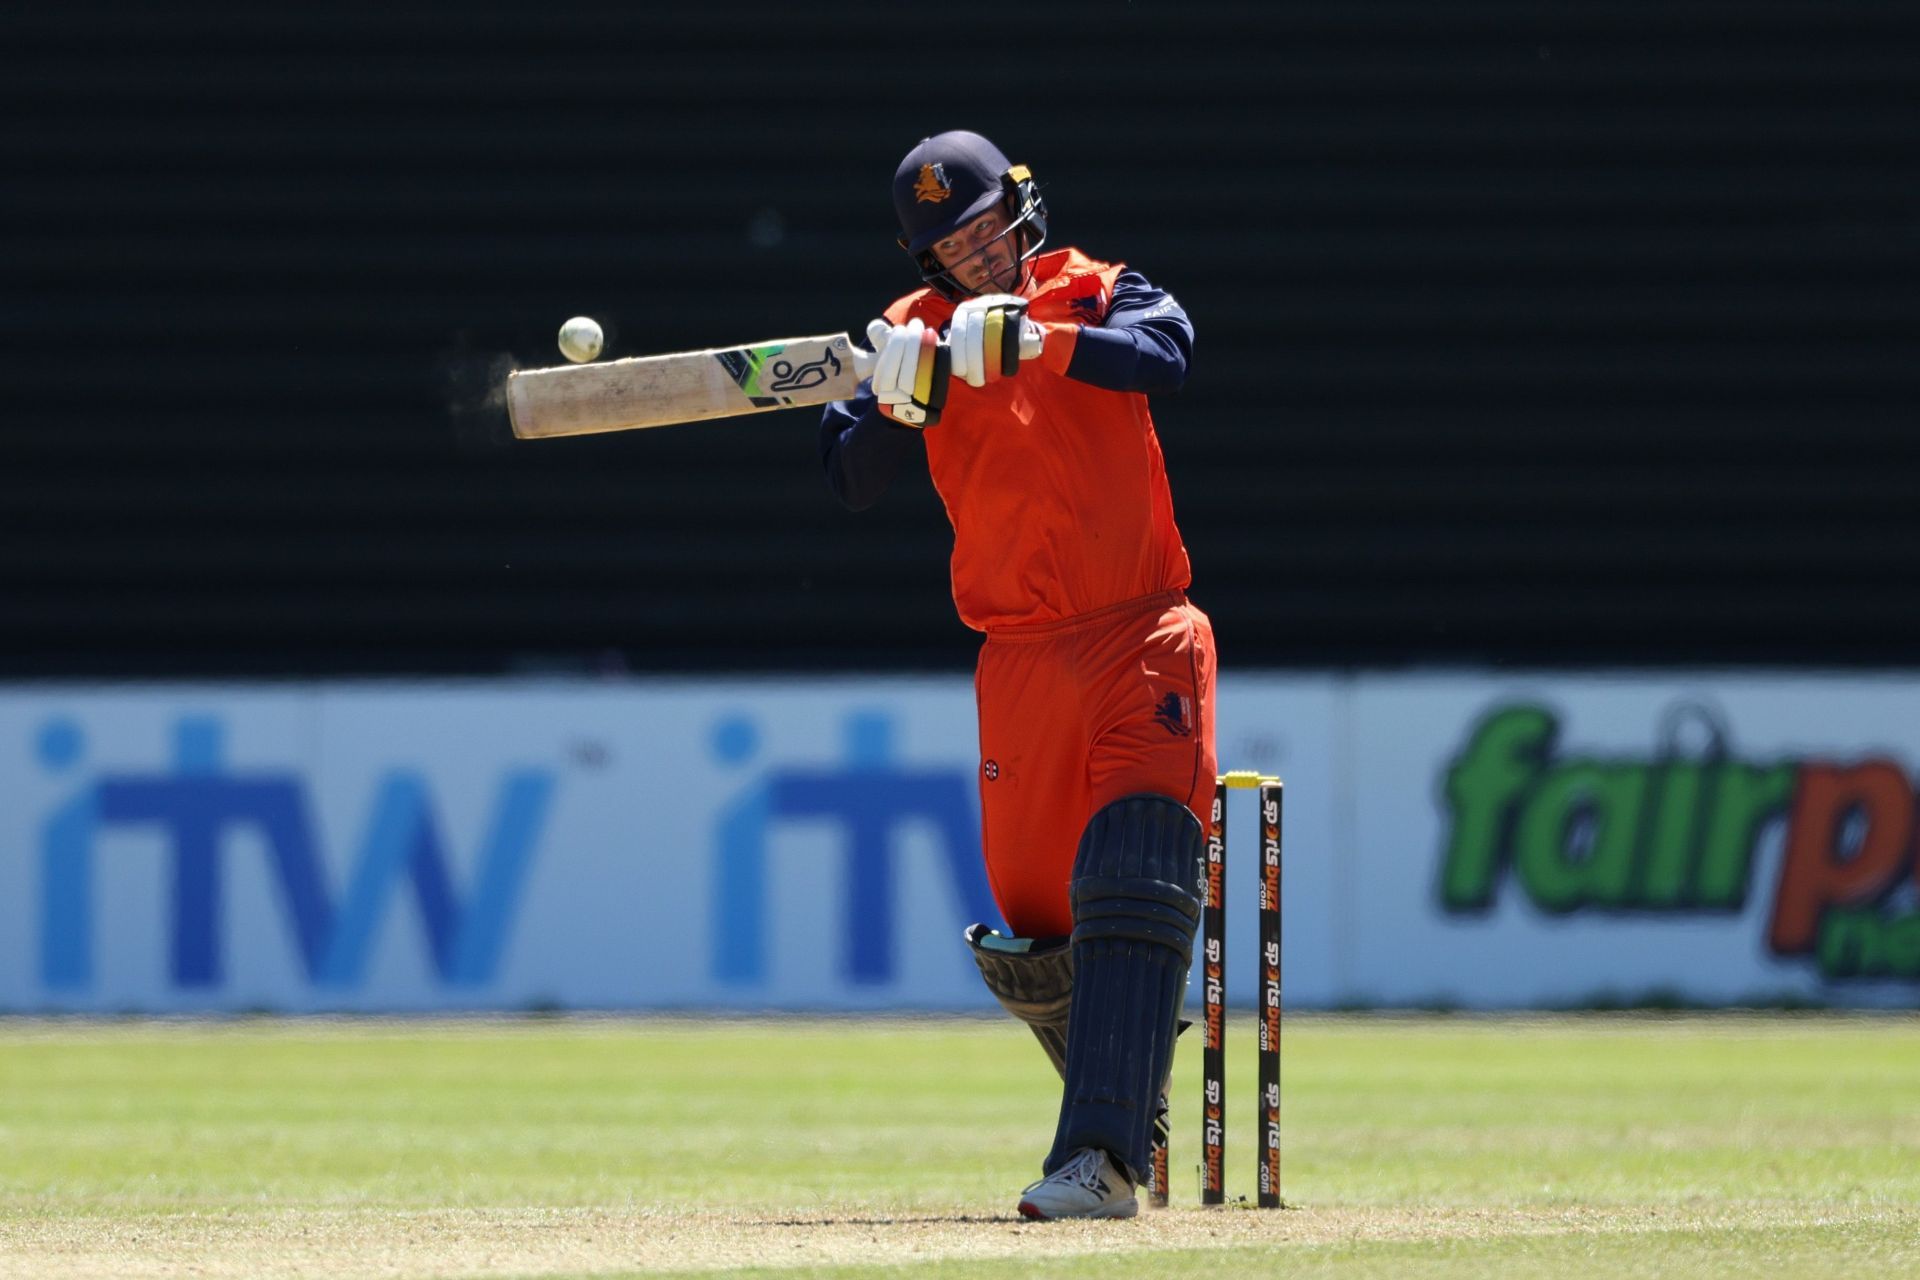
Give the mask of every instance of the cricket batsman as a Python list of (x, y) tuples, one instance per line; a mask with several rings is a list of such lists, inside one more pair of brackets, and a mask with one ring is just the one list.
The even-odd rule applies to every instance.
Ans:
[(827, 406), (820, 431), (823, 463), (832, 490), (853, 510), (872, 506), (900, 469), (924, 459), (955, 530), (950, 582), (961, 620), (986, 635), (976, 669), (985, 868), (1011, 938), (975, 924), (965, 935), (988, 988), (1033, 1031), (1065, 1083), (1053, 1146), (1017, 1206), (1030, 1219), (1132, 1217), (1148, 1167), (1152, 1131), (1165, 1123), (1165, 1091), (1198, 919), (1204, 812), (1215, 780), (1213, 639), (1209, 619), (1186, 599), (1191, 567), (1175, 519), (1148, 396), (1179, 390), (1187, 375), (1194, 332), (1181, 306), (1137, 271), (1065, 248), (1046, 251), (1047, 213), (1034, 178), (979, 134), (956, 130), (922, 140), (900, 163), (891, 187), (902, 245), (918, 265), (924, 286), (896, 301), (867, 328), (874, 368), (856, 398)]

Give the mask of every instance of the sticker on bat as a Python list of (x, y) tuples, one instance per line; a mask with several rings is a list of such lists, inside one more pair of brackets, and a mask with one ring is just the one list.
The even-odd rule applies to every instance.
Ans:
[(775, 393), (787, 393), (805, 390), (821, 385), (830, 377), (838, 375), (841, 371), (841, 361), (830, 346), (824, 350), (820, 358), (797, 366), (786, 360), (776, 361), (771, 367), (773, 381), (766, 385), (765, 390)]

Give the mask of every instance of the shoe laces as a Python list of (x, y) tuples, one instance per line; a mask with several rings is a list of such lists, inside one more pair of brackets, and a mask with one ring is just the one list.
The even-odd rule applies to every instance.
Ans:
[(1110, 1194), (1111, 1189), (1101, 1174), (1102, 1154), (1097, 1148), (1087, 1148), (1060, 1169), (1028, 1187), (1028, 1193), (1048, 1181), (1067, 1182), (1103, 1196)]

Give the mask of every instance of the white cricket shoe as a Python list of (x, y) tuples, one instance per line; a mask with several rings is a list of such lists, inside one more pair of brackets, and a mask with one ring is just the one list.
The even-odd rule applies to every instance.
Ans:
[(1017, 1210), (1028, 1219), (1045, 1220), (1079, 1218), (1131, 1218), (1139, 1212), (1132, 1182), (1112, 1162), (1104, 1150), (1084, 1147), (1057, 1171), (1025, 1188)]

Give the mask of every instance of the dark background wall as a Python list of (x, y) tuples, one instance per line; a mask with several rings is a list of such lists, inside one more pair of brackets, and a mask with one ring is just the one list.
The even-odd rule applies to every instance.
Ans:
[(1186, 304), (1201, 334), (1190, 388), (1156, 405), (1181, 519), (1228, 665), (1432, 662), (1901, 662), (1920, 654), (1920, 7), (1913, 4), (1552, 2), (1080, 3), (975, 7), (441, 3), (286, 7), (194, 2), (10, 6), (0, 25), (0, 326), (0, 676), (964, 667), (974, 647), (946, 598), (944, 516), (923, 476), (860, 516), (840, 511), (820, 481), (811, 411), (616, 437), (515, 444), (473, 401), (505, 363), (555, 364), (552, 331), (572, 313), (601, 317), (620, 356), (859, 326), (914, 281), (892, 238), (887, 183), (898, 156), (928, 131), (977, 127), (1042, 177), (1060, 239), (1136, 265)]

